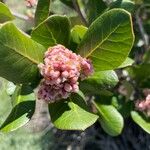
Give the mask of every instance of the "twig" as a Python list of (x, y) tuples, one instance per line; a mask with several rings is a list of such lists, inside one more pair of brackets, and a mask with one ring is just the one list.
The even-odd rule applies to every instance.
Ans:
[(17, 13), (18, 12), (12, 12), (13, 15), (18, 18), (22, 20), (26, 20), (25, 21), (29, 20), (29, 17), (25, 15)]
[(74, 7), (76, 11), (80, 17), (83, 23), (87, 26), (88, 24), (81, 11), (78, 3), (77, 0), (72, 0)]

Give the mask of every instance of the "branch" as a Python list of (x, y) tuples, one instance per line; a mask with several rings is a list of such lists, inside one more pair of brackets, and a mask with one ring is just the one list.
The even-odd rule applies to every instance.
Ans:
[(29, 20), (29, 17), (25, 15), (17, 13), (18, 12), (11, 12), (14, 16), (22, 20), (26, 20), (25, 21)]
[(81, 11), (78, 3), (77, 0), (72, 0), (74, 7), (76, 11), (80, 17), (83, 23), (87, 26), (88, 24)]
[(145, 29), (144, 29), (142, 20), (140, 16), (141, 10), (146, 7), (150, 7), (150, 5), (142, 5), (137, 11), (136, 16), (136, 20), (139, 27), (140, 33), (144, 42), (144, 46), (147, 51), (149, 48), (149, 38), (146, 32), (145, 33)]

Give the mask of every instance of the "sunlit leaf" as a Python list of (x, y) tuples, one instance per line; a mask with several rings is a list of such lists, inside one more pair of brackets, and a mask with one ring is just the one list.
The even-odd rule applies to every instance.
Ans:
[(104, 89), (114, 87), (118, 82), (119, 81), (117, 75), (114, 71), (110, 70), (111, 71), (102, 71), (96, 72), (91, 76), (90, 76), (79, 84), (80, 85), (80, 89), (81, 89), (85, 92), (83, 93), (92, 94), (100, 94), (101, 89)]
[(56, 127), (60, 129), (67, 130), (84, 130), (90, 126), (95, 123), (95, 122), (98, 118), (98, 116), (87, 111), (86, 107), (86, 103), (84, 101), (83, 96), (77, 95), (71, 97), (66, 101), (62, 101), (52, 104), (50, 104), (49, 109), (51, 118), (54, 125)]
[(33, 92), (32, 94), (32, 89), (26, 86), (22, 87), (22, 88), (20, 87), (16, 88), (16, 90), (12, 98), (13, 104), (13, 108), (10, 113), (9, 115), (5, 121), (1, 126), (0, 129), (0, 131), (4, 132), (8, 132), (13, 131), (24, 125), (29, 121), (32, 116), (34, 112), (35, 106), (35, 97)]
[[(120, 113), (119, 113), (115, 107), (109, 104), (105, 104), (104, 102), (104, 104), (98, 99), (94, 101), (94, 105), (95, 105), (98, 111), (99, 116), (99, 120), (101, 125), (105, 132), (112, 136), (116, 136), (120, 134), (121, 134), (124, 124), (123, 118)], [(106, 101), (104, 98), (103, 101)]]
[(52, 16), (51, 16), (44, 21), (32, 31), (32, 36), (31, 34), (32, 39), (36, 41), (41, 44), (47, 48), (51, 46), (53, 46), (57, 44), (68, 45), (68, 44), (70, 37), (70, 23), (67, 17), (66, 16), (54, 15)]
[(126, 11), (122, 9), (113, 9), (111, 10), (106, 12), (95, 20), (91, 25), (86, 33), (83, 38), (78, 48), (79, 53), (83, 56), (91, 59), (93, 64), (96, 71), (110, 70), (116, 68), (124, 62), (128, 55), (132, 47), (134, 40), (134, 36), (133, 32), (132, 25), (131, 15)]
[(139, 125), (143, 130), (150, 134), (150, 119), (148, 118), (145, 117), (147, 116), (143, 116), (145, 115), (139, 112), (133, 111), (131, 112), (131, 116), (135, 123)]
[(38, 79), (39, 79), (39, 73), (37, 65), (41, 62), (43, 61), (43, 59), (45, 48), (41, 45), (30, 39), (31, 38), (19, 30), (16, 26), (9, 22), (8, 22), (6, 23), (0, 27), (0, 75), (10, 81), (17, 83), (26, 83), (33, 82)]
[(0, 23), (5, 23), (3, 22), (9, 21), (14, 19), (14, 17), (10, 11), (9, 9), (4, 3), (0, 2)]
[(134, 60), (128, 57), (126, 59), (118, 68), (124, 68), (130, 66), (134, 63)]

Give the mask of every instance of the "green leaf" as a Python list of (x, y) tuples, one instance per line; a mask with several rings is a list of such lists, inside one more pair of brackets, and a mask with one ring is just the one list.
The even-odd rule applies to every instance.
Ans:
[(117, 8), (121, 8), (126, 10), (130, 12), (133, 12), (135, 8), (135, 3), (133, 1), (129, 0), (118, 0), (113, 2), (112, 2), (109, 7), (109, 9)]
[(0, 77), (0, 125), (3, 123), (6, 117), (10, 113), (11, 107), (10, 96), (7, 94), (6, 89), (8, 82), (8, 81), (3, 78)]
[(111, 70), (116, 68), (124, 62), (128, 55), (132, 47), (134, 41), (134, 37), (132, 25), (131, 15), (126, 11), (122, 9), (113, 9), (109, 11), (108, 11), (99, 17), (93, 22), (84, 36), (78, 48), (79, 54), (83, 56), (83, 57), (87, 57), (92, 60), (92, 62), (96, 71)]
[(118, 82), (119, 81), (117, 75), (114, 71), (110, 70), (108, 71), (102, 71), (96, 72), (91, 76), (90, 76), (79, 84), (80, 86), (80, 90), (81, 88), (83, 92), (89, 94), (100, 94), (101, 89), (104, 89), (114, 87)]
[(73, 95), (70, 99), (70, 100), (65, 101), (61, 100), (61, 101), (56, 103), (50, 104), (49, 108), (51, 119), (55, 127), (59, 128), (57, 129), (70, 130), (84, 130), (90, 126), (95, 123), (95, 122), (98, 118), (98, 116), (91, 113), (87, 111), (86, 106), (86, 104), (83, 99), (84, 98), (79, 95), (75, 94), (75, 98)]
[(149, 67), (150, 69), (150, 64), (142, 64), (137, 66), (136, 66), (132, 68), (133, 74), (133, 76), (136, 81), (139, 85), (139, 86), (146, 87), (146, 88), (150, 87), (150, 71)]
[(38, 26), (32, 31), (32, 36), (31, 34), (32, 39), (36, 41), (41, 44), (47, 48), (50, 46), (53, 46), (57, 44), (68, 45), (68, 44), (70, 37), (70, 23), (67, 17), (65, 16), (53, 15), (48, 18)]
[(128, 118), (129, 117), (131, 112), (134, 108), (134, 104), (133, 101), (129, 100), (129, 97), (128, 99), (124, 99), (126, 98), (122, 96), (123, 97), (119, 96), (117, 97), (113, 96), (111, 100), (111, 104), (120, 112), (123, 117), (124, 118)]
[(150, 119), (145, 117), (142, 113), (134, 111), (132, 111), (131, 114), (131, 116), (135, 123), (139, 125), (143, 130), (150, 134)]
[(134, 60), (128, 57), (126, 59), (118, 68), (124, 68), (130, 66), (134, 63)]
[[(101, 103), (98, 99), (94, 101), (94, 105), (95, 105), (98, 111), (99, 116), (99, 120), (101, 125), (105, 132), (112, 136), (116, 136), (120, 134), (121, 134), (124, 124), (124, 123), (123, 119), (121, 115), (114, 106), (106, 104)], [(102, 100), (105, 101), (105, 99)]]
[(38, 0), (38, 2), (35, 14), (35, 25), (37, 26), (38, 25), (42, 22), (49, 16), (50, 8), (50, 4), (51, 0)]
[(13, 102), (13, 108), (10, 113), (9, 115), (3, 124), (1, 125), (0, 130), (0, 131), (4, 132), (8, 132), (13, 131), (21, 127), (27, 123), (30, 119), (32, 116), (34, 112), (35, 106), (35, 96), (30, 87), (25, 86), (21, 88), (21, 87), (16, 88), (16, 90), (12, 98)]
[(0, 23), (5, 23), (3, 22), (9, 21), (14, 19), (14, 17), (11, 13), (9, 9), (6, 5), (1, 2), (0, 3)]
[(0, 71), (0, 75), (10, 81), (17, 83), (25, 83), (34, 82), (34, 81), (39, 79), (39, 72), (37, 66), (39, 63), (43, 61), (43, 57), (45, 49), (43, 46), (30, 39), (31, 38), (19, 30), (10, 22), (8, 22), (0, 26)]
[(14, 107), (20, 103), (21, 102), (27, 101), (31, 99), (31, 100), (35, 100), (35, 96), (33, 92), (33, 88), (31, 86), (27, 85), (21, 85), (23, 86), (17, 85), (15, 91), (12, 96), (11, 101), (12, 99), (12, 106)]
[(70, 48), (71, 50), (76, 51), (78, 45), (81, 41), (86, 32), (88, 28), (82, 25), (76, 25), (72, 28), (71, 33)]
[(98, 17), (100, 16), (100, 15), (107, 7), (104, 1), (102, 0), (91, 0), (93, 1), (89, 0), (88, 1), (86, 7), (86, 12), (88, 20), (90, 24)]
[(83, 37), (88, 29), (88, 28), (82, 25), (77, 25), (73, 27), (71, 31), (71, 37), (73, 42), (77, 44), (79, 44), (81, 41)]

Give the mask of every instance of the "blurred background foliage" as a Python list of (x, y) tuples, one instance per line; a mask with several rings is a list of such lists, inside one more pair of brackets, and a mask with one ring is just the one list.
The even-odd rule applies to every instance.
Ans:
[[(51, 14), (64, 14), (68, 16), (71, 20), (71, 25), (73, 26), (77, 24), (80, 24), (88, 26), (102, 13), (106, 10), (120, 7), (125, 9), (131, 12), (133, 19), (134, 31), (136, 36), (136, 40), (133, 48), (130, 54), (130, 57), (135, 60), (134, 67), (130, 67), (123, 70), (117, 71), (120, 78), (120, 82), (115, 91), (116, 97), (113, 96), (112, 103), (122, 114), (128, 118), (125, 122), (125, 127), (121, 136), (115, 137), (111, 137), (105, 133), (103, 131), (98, 124), (91, 127), (84, 132), (68, 131), (60, 131), (55, 128), (50, 124), (49, 128), (37, 133), (35, 132), (30, 132), (28, 129), (28, 125), (16, 131), (6, 134), (0, 133), (0, 150), (35, 150), (33, 149), (40, 150), (56, 149), (78, 150), (82, 149), (89, 150), (139, 150), (150, 150), (150, 135), (146, 133), (139, 127), (134, 123), (133, 123), (126, 110), (127, 108), (130, 109), (129, 104), (132, 108), (133, 100), (137, 99), (144, 98), (144, 91), (150, 89), (150, 43), (150, 0), (103, 0), (77, 0), (81, 11), (78, 11), (78, 7), (73, 7), (77, 5), (69, 0), (52, 0), (51, 5)], [(16, 17), (16, 21), (15, 19), (14, 22), (17, 26), (23, 30), (28, 33), (32, 29), (33, 25), (33, 20), (36, 6), (30, 8), (26, 6), (26, 2), (23, 0), (4, 0), (11, 10)], [(0, 77), (0, 124), (2, 123), (9, 113), (11, 109), (11, 101), (10, 96), (12, 91), (14, 87), (11, 83)]]

